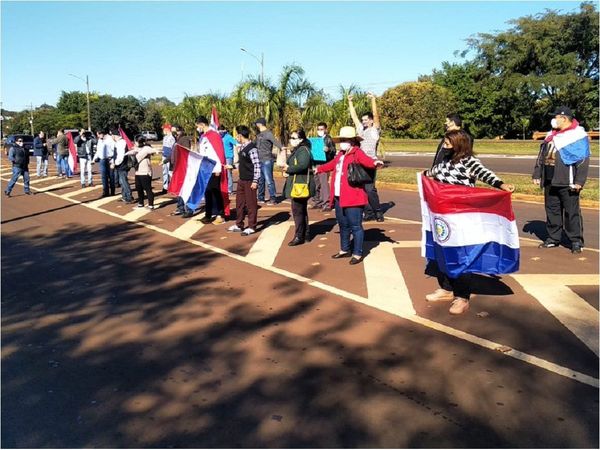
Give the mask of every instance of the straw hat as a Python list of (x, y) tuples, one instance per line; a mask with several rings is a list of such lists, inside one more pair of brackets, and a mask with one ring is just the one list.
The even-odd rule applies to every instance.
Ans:
[(344, 141), (354, 140), (359, 141), (363, 140), (363, 138), (357, 135), (354, 127), (350, 126), (345, 126), (340, 129), (340, 135), (332, 138), (333, 142), (338, 143)]

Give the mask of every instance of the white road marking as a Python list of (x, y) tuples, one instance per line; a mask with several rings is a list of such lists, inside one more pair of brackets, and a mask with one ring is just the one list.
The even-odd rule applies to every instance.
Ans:
[(514, 274), (510, 275), (519, 282), (528, 293), (534, 297), (555, 317), (597, 355), (599, 355), (599, 343), (598, 339), (599, 321), (599, 312), (567, 286), (573, 285), (598, 286), (598, 275), (570, 274), (566, 275), (558, 274)]
[(39, 192), (45, 192), (69, 186), (75, 183), (77, 183), (80, 181), (77, 179), (72, 179), (67, 181), (66, 181), (48, 186), (46, 186), (39, 188), (35, 189)]
[[(81, 201), (70, 198), (66, 198), (67, 200), (78, 203), (83, 204), (93, 209), (98, 210), (102, 212), (106, 212), (98, 207), (118, 200), (122, 196), (118, 195), (114, 195), (100, 198), (86, 203), (82, 203), (85, 201)], [(65, 198), (63, 196), (55, 194), (56, 195), (61, 198)], [(46, 193), (48, 194), (52, 194), (54, 193)]]
[(287, 234), (288, 230), (293, 223), (287, 221), (279, 224), (271, 225), (262, 231), (260, 233), (258, 238), (247, 255), (247, 259), (255, 265), (262, 266), (272, 266), (278, 253), (282, 246)]
[(205, 225), (196, 218), (191, 218), (186, 221), (180, 226), (171, 233), (171, 235), (181, 240), (188, 240)]
[[(135, 221), (150, 213), (154, 212), (156, 210), (151, 210), (145, 207), (141, 208), (134, 208), (132, 205), (132, 211), (124, 215), (123, 218), (128, 221)], [(155, 199), (154, 204), (155, 206), (159, 206), (160, 204), (168, 202), (172, 200), (171, 198), (167, 197), (163, 197)]]
[(402, 317), (416, 314), (406, 284), (394, 253), (395, 244), (388, 242), (379, 242), (375, 247), (371, 249), (368, 256), (363, 262), (368, 294), (368, 300), (370, 305), (380, 309)]
[(101, 185), (94, 185), (94, 186), (82, 188), (81, 189), (70, 192), (63, 194), (62, 195), (63, 198), (69, 198), (86, 193), (91, 192), (102, 187)]

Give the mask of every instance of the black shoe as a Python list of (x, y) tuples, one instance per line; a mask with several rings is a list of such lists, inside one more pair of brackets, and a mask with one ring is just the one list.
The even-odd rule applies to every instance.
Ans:
[(351, 253), (350, 252), (347, 252), (343, 253), (337, 253), (331, 256), (332, 259), (338, 259), (351, 257)]
[(371, 215), (366, 215), (363, 217), (363, 221), (371, 221), (375, 220), (375, 216)]
[(199, 220), (204, 224), (208, 224), (213, 222), (213, 219), (214, 218), (206, 216)]
[(32, 192), (31, 191), (27, 191), (26, 193), (25, 191), (25, 195), (32, 195)]
[(4, 191), (4, 194), (8, 197), (12, 196), (11, 195), (11, 193), (7, 191)]
[(358, 264), (362, 262), (364, 258), (362, 256), (358, 258), (357, 258), (354, 256), (353, 255), (349, 262), (350, 265), (354, 265)]
[(193, 213), (189, 212), (184, 212), (181, 216), (184, 218), (191, 218), (193, 215)]
[(87, 186), (83, 183), (82, 182), (81, 187), (82, 189), (86, 187)]
[(582, 253), (582, 245), (579, 243), (573, 243), (571, 249), (571, 253), (575, 254), (579, 254)]
[(297, 238), (295, 238), (287, 244), (289, 245), (287, 246), (294, 246), (301, 245), (305, 243), (305, 241)]
[(381, 212), (377, 212), (376, 215), (376, 221), (379, 222), (384, 222), (384, 217), (382, 213)]
[(551, 248), (558, 247), (559, 245), (559, 243), (554, 241), (546, 241), (544, 242), (537, 247), (540, 248)]

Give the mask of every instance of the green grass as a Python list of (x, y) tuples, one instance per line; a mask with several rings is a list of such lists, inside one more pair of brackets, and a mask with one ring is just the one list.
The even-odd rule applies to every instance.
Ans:
[[(537, 155), (541, 141), (525, 140), (480, 140), (476, 139), (474, 145), (474, 152), (481, 154), (499, 154), (522, 155)], [(439, 139), (434, 140), (404, 139), (382, 139), (380, 146), (381, 152), (435, 152), (440, 141)], [(591, 146), (592, 156), (600, 156), (600, 150), (599, 141), (593, 140)]]
[[(543, 202), (543, 193), (541, 189), (532, 183), (530, 175), (496, 174), (506, 183), (515, 185), (515, 194), (523, 194), (529, 196), (533, 196), (535, 200)], [(412, 185), (416, 186), (416, 170), (409, 168), (395, 168), (389, 167), (380, 170), (377, 175), (377, 180), (381, 182), (390, 183), (398, 183)], [(598, 202), (599, 198), (599, 179), (588, 179), (584, 188), (581, 193), (580, 199), (591, 202)], [(489, 187), (489, 185), (477, 182), (477, 187)]]

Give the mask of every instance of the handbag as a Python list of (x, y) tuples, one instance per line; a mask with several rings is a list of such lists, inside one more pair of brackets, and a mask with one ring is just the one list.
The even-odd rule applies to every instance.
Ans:
[(309, 185), (308, 184), (310, 172), (310, 163), (307, 172), (307, 183), (296, 183), (296, 175), (293, 177), (291, 193), (290, 194), (291, 198), (296, 198), (301, 199), (310, 197)]
[(348, 184), (353, 187), (360, 187), (373, 181), (365, 169), (361, 164), (357, 163), (355, 158), (353, 162), (348, 165), (347, 170), (347, 174)]

